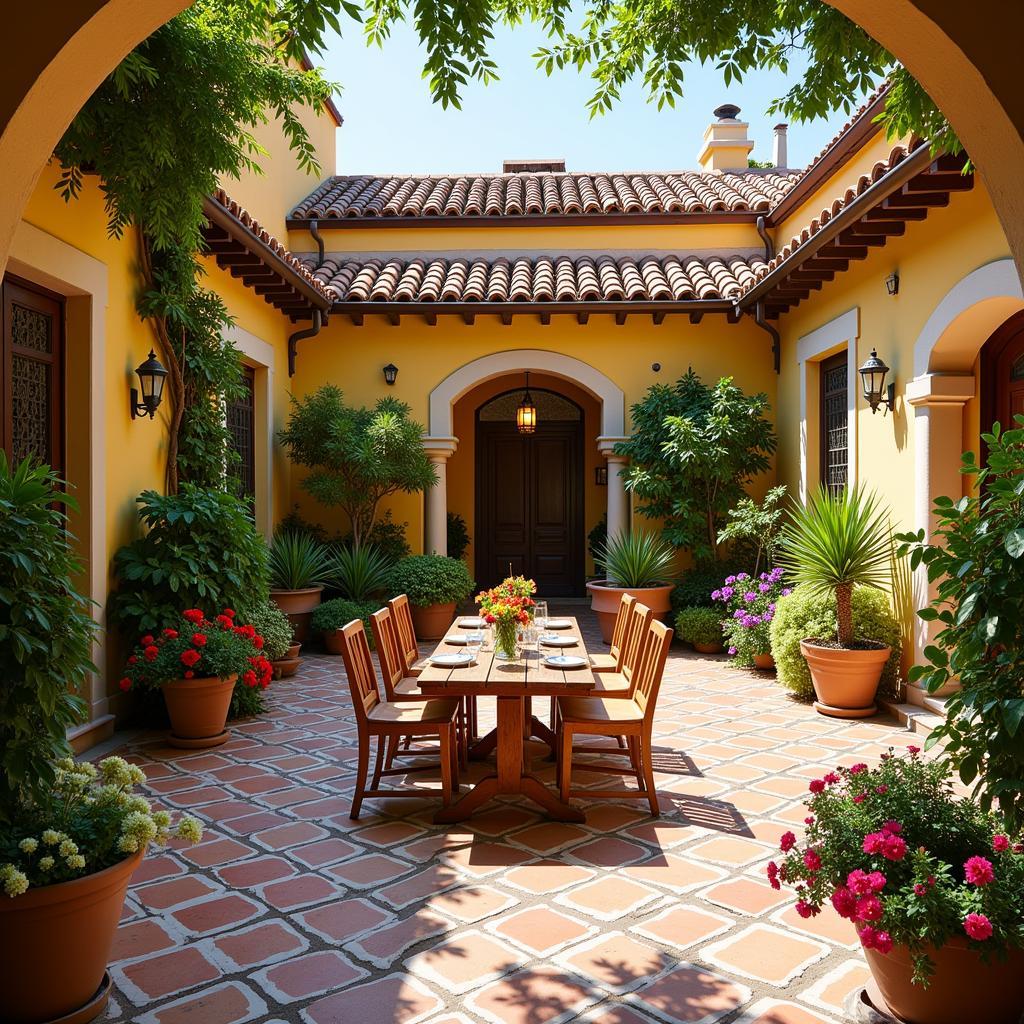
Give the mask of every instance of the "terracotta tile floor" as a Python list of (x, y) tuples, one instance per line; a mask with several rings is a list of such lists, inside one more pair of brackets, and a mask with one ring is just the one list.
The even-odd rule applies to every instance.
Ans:
[[(800, 827), (807, 780), (832, 762), (870, 761), (908, 736), (889, 718), (856, 723), (829, 720), (790, 700), (773, 680), (674, 648), (658, 706), (655, 769), (663, 814), (651, 820), (644, 802), (581, 802), (588, 815), (584, 826), (549, 822), (532, 805), (508, 799), (463, 825), (436, 828), (431, 821), (436, 802), (414, 796), (365, 803), (361, 821), (349, 821), (356, 731), (340, 658), (308, 656), (297, 678), (274, 685), (269, 716), (233, 726), (231, 741), (217, 751), (189, 756), (153, 740), (130, 745), (129, 755), (147, 768), (153, 801), (203, 818), (207, 833), (201, 846), (151, 855), (135, 878), (114, 955), (115, 994), (105, 1020), (145, 1024), (261, 1022), (319, 1024), (540, 1024), (577, 1020), (593, 1024), (837, 1024), (848, 994), (864, 983), (865, 970), (853, 932), (838, 918), (799, 919), (788, 893), (777, 894), (763, 883), (763, 867), (783, 830)], [(539, 743), (533, 769), (549, 781), (554, 773)], [(586, 623), (593, 650), (600, 649), (588, 611), (571, 607)], [(439, 784), (432, 772), (411, 777), (412, 784)], [(581, 784), (600, 787), (607, 776), (586, 775)], [(483, 704), (481, 725), (487, 727), (494, 709)], [(470, 780), (488, 769), (475, 764)], [(547, 699), (534, 704), (546, 716)]]

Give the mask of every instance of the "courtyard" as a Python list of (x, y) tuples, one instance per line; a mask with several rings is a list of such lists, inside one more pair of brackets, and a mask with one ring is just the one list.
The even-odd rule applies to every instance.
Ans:
[[(355, 776), (356, 728), (341, 658), (309, 655), (295, 677), (272, 685), (267, 716), (233, 724), (231, 741), (216, 750), (189, 755), (146, 735), (111, 744), (145, 769), (153, 803), (204, 820), (203, 843), (150, 855), (134, 877), (110, 963), (116, 990), (103, 1020), (162, 1024), (261, 1021), (534, 1024), (579, 1020), (601, 1024), (668, 1024), (721, 1021), (766, 1024), (828, 1024), (847, 1019), (843, 1006), (869, 977), (853, 927), (829, 909), (810, 921), (796, 915), (792, 892), (772, 890), (763, 873), (785, 831), (801, 832), (808, 784), (837, 764), (874, 763), (891, 746), (899, 750), (917, 738), (883, 715), (860, 723), (829, 719), (792, 700), (770, 675), (735, 668), (725, 659), (696, 655), (677, 643), (671, 650), (657, 709), (654, 752), (661, 818), (651, 818), (644, 801), (583, 800), (585, 824), (554, 823), (514, 797), (458, 826), (434, 826), (435, 801), (418, 798), (368, 800), (357, 823), (348, 816)], [(535, 772), (551, 782), (555, 774), (542, 743), (531, 743)], [(593, 651), (601, 648), (595, 620), (575, 605)], [(481, 729), (489, 725), (494, 703), (481, 700)], [(581, 784), (598, 789), (609, 779), (594, 773)], [(473, 763), (462, 787), (488, 769)]]

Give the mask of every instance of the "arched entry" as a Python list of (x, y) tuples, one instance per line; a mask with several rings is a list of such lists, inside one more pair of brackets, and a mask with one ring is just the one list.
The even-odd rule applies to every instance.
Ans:
[(988, 430), (994, 422), (998, 422), (1004, 430), (1015, 426), (1015, 416), (1024, 414), (1024, 311), (1011, 317), (991, 336), (982, 349), (980, 368), (981, 378), (981, 427), (983, 431)]

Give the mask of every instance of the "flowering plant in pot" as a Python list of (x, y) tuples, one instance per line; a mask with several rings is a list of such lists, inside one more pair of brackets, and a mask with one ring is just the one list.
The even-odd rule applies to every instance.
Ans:
[(724, 631), (729, 653), (738, 664), (766, 669), (775, 667), (771, 653), (770, 626), (774, 618), (779, 599), (790, 594), (792, 589), (783, 585), (783, 569), (776, 567), (769, 572), (761, 573), (756, 580), (746, 573), (728, 576), (722, 586), (711, 593), (712, 599), (725, 607)]
[(251, 691), (267, 688), (272, 676), (272, 666), (263, 654), (264, 640), (251, 624), (236, 625), (234, 611), (226, 608), (211, 622), (200, 609), (187, 609), (176, 622), (155, 633), (144, 636), (129, 658), (119, 686), (126, 692), (136, 688), (161, 689), (172, 724), (170, 743), (178, 747), (197, 748), (219, 745), (228, 739), (225, 724), (236, 684)]
[(814, 705), (821, 714), (845, 718), (868, 717), (876, 712), (875, 697), (883, 668), (891, 653), (889, 645), (858, 637), (851, 598), (855, 587), (862, 586), (885, 590), (890, 587), (894, 548), (888, 513), (879, 507), (878, 497), (854, 486), (834, 494), (822, 487), (805, 507), (794, 501), (790, 522), (783, 531), (778, 561), (790, 582), (824, 598), (833, 593), (836, 601), (836, 627), (834, 636), (807, 637), (801, 641), (801, 651), (807, 661), (817, 698)]
[(294, 641), (294, 629), (289, 619), (273, 602), (267, 602), (254, 610), (248, 617), (249, 623), (264, 642), (262, 653), (270, 661), (275, 679), (293, 676), (302, 662), (299, 654), (302, 644)]
[(993, 1024), (1018, 1024), (1024, 1005), (1024, 849), (1019, 836), (1007, 835), (998, 819), (967, 798), (954, 795), (948, 761), (923, 759), (918, 747), (909, 747), (907, 757), (884, 754), (877, 768), (861, 764), (836, 769), (811, 782), (806, 833), (801, 843), (792, 832), (781, 837), (782, 862), (767, 865), (768, 880), (777, 890), (785, 882), (799, 895), (796, 910), (804, 918), (814, 917), (829, 905), (856, 928), (878, 989), (886, 1009), (908, 1024), (959, 1024), (975, 1020)]
[(483, 618), (494, 630), (496, 656), (504, 660), (514, 660), (518, 655), (518, 643), (520, 630), (531, 622), (536, 604), (531, 595), (536, 592), (536, 581), (522, 577), (510, 577), (496, 587), (478, 594), (475, 600), (480, 606)]
[(640, 531), (613, 534), (602, 546), (595, 550), (594, 560), (604, 579), (588, 582), (587, 588), (591, 595), (592, 607), (598, 618), (604, 641), (610, 644), (622, 595), (628, 594), (652, 609), (657, 617), (663, 618), (671, 611), (672, 577), (675, 553), (670, 543), (652, 533)]
[(454, 616), (456, 605), (467, 599), (476, 586), (463, 561), (433, 554), (408, 556), (397, 562), (390, 572), (388, 586), (393, 595), (406, 594), (410, 603), (416, 635), (424, 639), (438, 639), (444, 635)]

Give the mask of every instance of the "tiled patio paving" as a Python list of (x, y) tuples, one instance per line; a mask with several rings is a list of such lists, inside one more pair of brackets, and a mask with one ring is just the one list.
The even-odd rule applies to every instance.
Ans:
[[(787, 828), (799, 832), (808, 780), (832, 764), (874, 760), (887, 749), (910, 741), (891, 718), (855, 723), (828, 720), (789, 700), (771, 678), (732, 669), (725, 660), (697, 657), (676, 647), (671, 654), (658, 707), (655, 765), (663, 816), (652, 820), (644, 802), (592, 802), (582, 826), (550, 822), (512, 799), (460, 826), (434, 827), (435, 802), (414, 798), (366, 802), (360, 822), (347, 818), (354, 773), (356, 733), (340, 658), (309, 657), (295, 679), (274, 684), (270, 716), (235, 726), (233, 740), (214, 752), (185, 756), (158, 743), (136, 744), (132, 753), (147, 768), (152, 796), (172, 809), (187, 809), (208, 823), (202, 845), (150, 855), (135, 877), (114, 955), (115, 997), (104, 1020), (161, 1024), (302, 1021), (312, 1024), (532, 1024), (576, 1020), (599, 1024), (684, 1024), (739, 1021), (745, 1024), (815, 1024), (843, 1021), (843, 1003), (867, 976), (852, 929), (835, 915), (800, 920), (788, 893), (771, 890), (762, 871)], [(581, 775), (582, 784), (600, 787), (609, 777)], [(533, 768), (550, 780), (553, 767), (538, 759)]]

